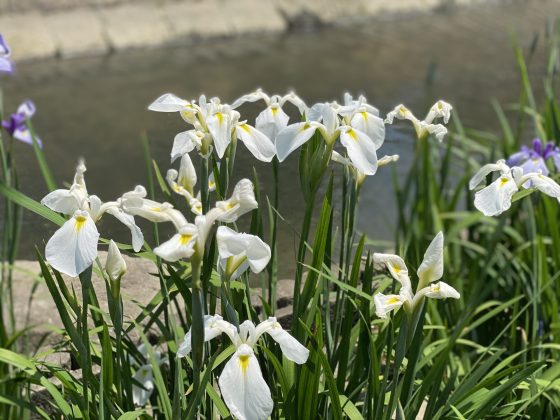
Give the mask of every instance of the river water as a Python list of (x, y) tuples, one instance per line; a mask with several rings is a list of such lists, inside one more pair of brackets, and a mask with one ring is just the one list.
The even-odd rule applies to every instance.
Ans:
[[(271, 37), (248, 37), (218, 40), (180, 47), (130, 51), (104, 57), (46, 61), (18, 65), (16, 76), (2, 79), (6, 113), (27, 97), (33, 99), (38, 109), (33, 125), (45, 144), (45, 153), (58, 183), (71, 182), (77, 157), (85, 157), (88, 168), (86, 176), (89, 191), (108, 201), (146, 181), (140, 135), (145, 132), (150, 139), (153, 156), (164, 172), (169, 166), (169, 154), (174, 134), (186, 128), (177, 115), (148, 112), (146, 106), (163, 92), (173, 92), (184, 98), (195, 98), (201, 93), (229, 101), (260, 86), (269, 93), (283, 93), (292, 88), (309, 104), (325, 100), (341, 99), (344, 92), (362, 93), (384, 114), (402, 101), (421, 118), (435, 99), (442, 98), (453, 104), (464, 124), (474, 128), (497, 131), (498, 125), (490, 104), (493, 98), (505, 103), (514, 102), (520, 93), (519, 78), (512, 47), (512, 33), (526, 50), (537, 34), (544, 35), (547, 19), (560, 16), (560, 4), (553, 0), (508, 5), (479, 6), (425, 15), (380, 20), (365, 24)], [(359, 229), (375, 239), (391, 240), (395, 219), (395, 210), (390, 169), (382, 168), (377, 175), (366, 181), (360, 203)], [(295, 268), (290, 266), (302, 216), (302, 200), (298, 187), (297, 157), (297, 152), (280, 167), (281, 212), (285, 218), (280, 234), (281, 274), (289, 275)], [(22, 144), (16, 144), (16, 151), (22, 191), (39, 200), (46, 192), (31, 149)], [(386, 142), (379, 154), (401, 154), (396, 171), (403, 175), (410, 165), (413, 142), (412, 132), (401, 123), (398, 128), (388, 127)], [(19, 256), (23, 258), (33, 258), (33, 245), (45, 242), (55, 227), (34, 215), (26, 214)], [(259, 163), (240, 145), (238, 149), (237, 177), (250, 176), (254, 165), (260, 173), (264, 195), (272, 190), (271, 167)], [(530, 74), (537, 84), (544, 72), (544, 56), (541, 50), (530, 64)], [(260, 106), (250, 106), (240, 111), (252, 122)], [(106, 222), (101, 226), (101, 236), (109, 237), (114, 225)], [(126, 230), (117, 229), (117, 239), (127, 241)]]

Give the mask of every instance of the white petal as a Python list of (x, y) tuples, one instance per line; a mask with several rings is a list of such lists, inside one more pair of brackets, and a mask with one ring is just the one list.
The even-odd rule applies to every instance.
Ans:
[(194, 225), (190, 224), (182, 228), (179, 233), (175, 234), (172, 238), (154, 249), (154, 253), (163, 259), (172, 262), (177, 261), (183, 258), (190, 258), (194, 252), (194, 244), (195, 246), (198, 230)]
[(276, 150), (272, 141), (264, 134), (255, 128), (247, 124), (241, 124), (237, 126), (236, 131), (237, 138), (241, 140), (253, 155), (259, 160), (265, 162), (270, 162), (276, 154)]
[(385, 138), (385, 125), (383, 120), (377, 116), (364, 111), (356, 113), (352, 118), (351, 123), (352, 127), (366, 134), (373, 142), (377, 151), (382, 145)]
[(134, 376), (135, 381), (136, 380), (143, 385), (141, 387), (133, 383), (133, 401), (135, 405), (140, 406), (144, 406), (148, 401), (154, 389), (153, 377), (153, 373), (152, 369), (150, 365), (144, 365), (138, 369)]
[(59, 229), (55, 233), (47, 243), (45, 253), (46, 259), (52, 267), (59, 271), (72, 277), (76, 277), (85, 270), (92, 265), (97, 255), (97, 246), (99, 235), (95, 224), (87, 212), (83, 211), (76, 211), (75, 215), (71, 218)]
[(227, 406), (233, 416), (241, 420), (266, 420), (273, 410), (273, 403), (269, 388), (262, 375), (258, 361), (254, 354), (252, 349), (246, 344), (242, 344), (227, 363), (224, 368), (219, 378), (219, 384), (222, 395)]
[(443, 282), (437, 282), (439, 283), (432, 284), (427, 287), (420, 292), (425, 296), (430, 298), (439, 299), (444, 299), (448, 298), (459, 299), (461, 294), (451, 286)]
[(303, 100), (293, 92), (290, 92), (279, 100), (280, 105), (283, 106), (284, 103), (288, 102), (297, 107), (300, 114), (302, 115), (308, 110), (307, 106)]
[(213, 139), (214, 145), (219, 158), (222, 158), (231, 140), (231, 116), (226, 113), (218, 112), (207, 118), (206, 122)]
[(319, 125), (315, 123), (303, 122), (287, 126), (287, 127), (279, 132), (276, 141), (276, 151), (279, 162), (283, 162), (292, 152), (305, 143), (312, 137)]
[(289, 119), (288, 115), (286, 114), (278, 104), (272, 104), (259, 114), (256, 119), (255, 127), (275, 143), (278, 133), (283, 129), (287, 127)]
[(534, 173), (536, 174), (528, 174), (523, 177), (529, 179), (535, 188), (549, 196), (559, 199), (560, 197), (560, 185), (550, 178), (544, 175)]
[(493, 163), (482, 166), (473, 176), (469, 182), (469, 189), (472, 190), (482, 182), (486, 177), (488, 175), (493, 172), (499, 171), (503, 173), (505, 172), (509, 172), (509, 167), (506, 165), (504, 160), (500, 160), (494, 164)]
[(309, 350), (285, 330), (284, 330), (275, 317), (270, 317), (269, 319), (260, 323), (256, 328), (256, 339), (264, 332), (268, 333), (280, 346), (282, 351), (286, 358), (298, 364), (302, 364), (306, 362), (309, 356)]
[(448, 131), (444, 125), (440, 124), (428, 124), (422, 121), (418, 124), (420, 135), (421, 137), (423, 133), (428, 132), (429, 134), (433, 134), (439, 142), (442, 142), (444, 138)]
[(445, 124), (447, 124), (450, 118), (452, 107), (449, 103), (444, 101), (440, 100), (433, 105), (425, 119), (426, 123), (431, 123), (436, 118), (443, 118)]
[(390, 272), (394, 279), (398, 281), (405, 287), (411, 288), (411, 285), (407, 267), (403, 259), (397, 255), (389, 254), (374, 253), (373, 258), (374, 264), (383, 266), (387, 268)]
[(144, 243), (144, 239), (143, 234), (140, 228), (136, 225), (135, 221), (134, 216), (126, 213), (121, 209), (116, 207), (109, 207), (106, 211), (113, 216), (130, 229), (131, 233), (132, 241), (132, 245), (135, 252), (139, 252)]
[(443, 275), (444, 264), (443, 251), (444, 240), (443, 233), (439, 232), (431, 242), (426, 251), (422, 262), (417, 272), (421, 284), (426, 285), (432, 282), (440, 279)]
[(393, 124), (394, 118), (401, 120), (408, 120), (416, 124), (420, 121), (403, 105), (401, 104), (396, 106), (393, 110), (388, 113), (386, 117), (385, 122), (389, 124)]
[(340, 137), (342, 144), (346, 147), (348, 155), (355, 168), (366, 175), (374, 175), (377, 170), (377, 159), (375, 143), (364, 133), (348, 126), (345, 126), (341, 128)]
[(508, 173), (500, 177), (492, 183), (475, 194), (474, 204), (477, 209), (487, 216), (496, 216), (507, 210), (511, 207), (511, 202), (513, 194), (519, 190), (513, 178)]
[[(210, 341), (223, 333), (227, 334), (233, 342), (237, 333), (235, 326), (226, 321), (219, 315), (204, 315), (204, 342)], [(186, 334), (182, 343), (177, 352), (177, 357), (184, 357), (192, 351), (191, 336), (192, 332), (190, 329)]]
[(374, 294), (374, 301), (376, 309), (376, 315), (383, 319), (387, 319), (387, 314), (393, 310), (400, 308), (404, 302), (403, 296), (399, 295), (385, 295), (381, 293)]
[(230, 257), (243, 256), (247, 257), (248, 263), (254, 273), (259, 273), (265, 268), (269, 261), (271, 256), (270, 247), (257, 236), (244, 233), (238, 233), (229, 228), (221, 225), (217, 230), (216, 236), (220, 258), (225, 259)]
[(190, 153), (198, 144), (199, 146), (201, 141), (199, 133), (195, 130), (190, 130), (178, 133), (174, 138), (174, 142), (172, 147), (171, 156), (171, 162), (173, 162), (180, 157), (186, 153)]
[(46, 206), (50, 208), (51, 210), (68, 215), (73, 215), (75, 211), (79, 209), (80, 204), (77, 200), (74, 194), (72, 194), (70, 190), (62, 189), (58, 189), (51, 192), (41, 200), (41, 204)]
[(260, 100), (266, 101), (267, 105), (270, 101), (269, 96), (260, 89), (258, 89), (251, 93), (244, 95), (237, 99), (231, 104), (231, 109), (235, 109), (247, 102), (256, 102)]
[(152, 111), (163, 112), (178, 112), (184, 110), (186, 105), (189, 105), (189, 102), (174, 95), (175, 94), (167, 93), (156, 99), (153, 103), (149, 105), (148, 109)]
[(254, 191), (254, 187), (251, 181), (247, 179), (242, 179), (237, 183), (232, 195), (228, 200), (222, 201), (218, 201), (216, 204), (216, 209), (218, 210), (216, 220), (228, 223), (233, 223), (242, 215), (258, 207), (258, 203), (255, 198)]

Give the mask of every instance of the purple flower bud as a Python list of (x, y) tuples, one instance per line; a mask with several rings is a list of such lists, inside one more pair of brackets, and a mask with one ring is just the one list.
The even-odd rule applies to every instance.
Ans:
[[(27, 120), (35, 114), (36, 110), (34, 103), (30, 100), (25, 100), (18, 108), (17, 113), (11, 114), (9, 121), (2, 121), (2, 127), (14, 138), (25, 143), (32, 145), (33, 143), (33, 139), (27, 125)], [(40, 147), (42, 147), (42, 141), (35, 135), (35, 139)]]

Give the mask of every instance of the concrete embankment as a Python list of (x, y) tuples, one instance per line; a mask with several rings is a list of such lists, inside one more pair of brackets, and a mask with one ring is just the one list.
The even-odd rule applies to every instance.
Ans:
[[(0, 0), (0, 30), (12, 47), (14, 60), (19, 61), (58, 57), (63, 58), (105, 54), (126, 49), (188, 44), (203, 39), (266, 33), (280, 34), (292, 30), (311, 29), (324, 25), (350, 25), (378, 18), (421, 12), (427, 12), (478, 3), (497, 3), (507, 0), (400, 0), (396, 2), (385, 0), (166, 0), (135, 1), (126, 0)], [(516, 0), (520, 2), (537, 0)]]

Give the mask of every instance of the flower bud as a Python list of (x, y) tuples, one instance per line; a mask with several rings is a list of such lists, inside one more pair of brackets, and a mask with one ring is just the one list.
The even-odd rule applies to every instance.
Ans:
[(111, 240), (109, 246), (107, 259), (105, 269), (109, 277), (113, 281), (117, 281), (125, 274), (126, 270), (126, 264), (117, 246), (113, 240)]

